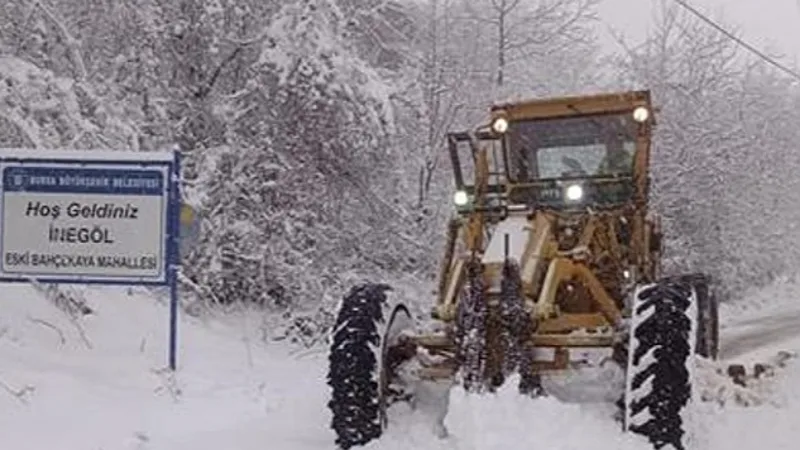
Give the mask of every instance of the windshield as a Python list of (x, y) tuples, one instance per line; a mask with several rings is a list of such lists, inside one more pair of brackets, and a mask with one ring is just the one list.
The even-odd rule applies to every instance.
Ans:
[(630, 176), (633, 170), (633, 158), (637, 125), (630, 114), (613, 114), (615, 115), (589, 116), (515, 122), (511, 125), (508, 135), (510, 175), (514, 181), (530, 181), (538, 179), (547, 179), (571, 177)]

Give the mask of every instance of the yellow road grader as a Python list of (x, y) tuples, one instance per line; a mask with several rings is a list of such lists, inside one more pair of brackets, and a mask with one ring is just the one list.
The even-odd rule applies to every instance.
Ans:
[(521, 395), (543, 394), (542, 375), (610, 361), (625, 372), (626, 385), (618, 400), (623, 429), (645, 436), (657, 448), (685, 449), (685, 409), (691, 397), (691, 363), (693, 353), (715, 360), (718, 346), (717, 306), (704, 274), (664, 277), (661, 272), (662, 236), (659, 220), (648, 210), (651, 134), (656, 120), (648, 91), (629, 92), (523, 101), (492, 106), (489, 123), (472, 131), (449, 134), (448, 142), (455, 183), (455, 215), (449, 224), (432, 318), (436, 327), (418, 332), (408, 306), (389, 302), (389, 285), (368, 283), (354, 287), (341, 303), (332, 334), (328, 380), (333, 392), (330, 402), (337, 444), (344, 450), (377, 439), (388, 425), (387, 407), (410, 396), (409, 379), (461, 384), (469, 392), (490, 392), (516, 375)]

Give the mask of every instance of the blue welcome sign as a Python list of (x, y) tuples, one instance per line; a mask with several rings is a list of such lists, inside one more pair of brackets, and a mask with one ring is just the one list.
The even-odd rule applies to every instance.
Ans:
[(174, 370), (176, 357), (177, 300), (177, 273), (180, 263), (181, 200), (180, 193), (180, 158), (177, 152), (64, 151), (0, 149), (0, 187), (0, 281), (35, 281), (57, 283), (89, 283), (170, 286), (171, 297), (169, 366)]

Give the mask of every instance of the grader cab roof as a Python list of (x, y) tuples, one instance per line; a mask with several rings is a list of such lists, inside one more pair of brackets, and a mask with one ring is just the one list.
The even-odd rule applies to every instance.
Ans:
[(651, 106), (651, 99), (649, 91), (625, 91), (627, 92), (595, 94), (582, 96), (570, 96), (542, 99), (534, 99), (494, 104), (491, 108), (492, 119), (502, 116), (506, 117), (510, 122), (521, 120), (541, 119), (588, 115), (623, 113), (627, 111), (632, 111), (638, 107), (644, 107), (650, 110)]

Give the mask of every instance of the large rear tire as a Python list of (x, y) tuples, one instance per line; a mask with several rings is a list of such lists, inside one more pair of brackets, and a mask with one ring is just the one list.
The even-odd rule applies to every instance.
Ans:
[(624, 426), (626, 430), (646, 436), (656, 449), (672, 447), (676, 450), (685, 450), (687, 433), (684, 414), (692, 395), (693, 355), (700, 341), (697, 327), (699, 290), (690, 277), (663, 279), (656, 283), (641, 287), (635, 293), (631, 322), (626, 391), (624, 400), (625, 412)]
[(392, 288), (383, 284), (365, 284), (354, 287), (343, 300), (338, 312), (332, 336), (329, 358), (328, 384), (332, 387), (332, 396), (328, 404), (333, 416), (331, 425), (337, 436), (335, 443), (344, 450), (367, 443), (380, 437), (387, 424), (386, 411), (389, 400), (391, 381), (391, 371), (398, 361), (398, 355), (391, 346), (397, 339), (400, 333), (411, 326), (411, 315), (404, 305), (391, 306), (385, 293)]

